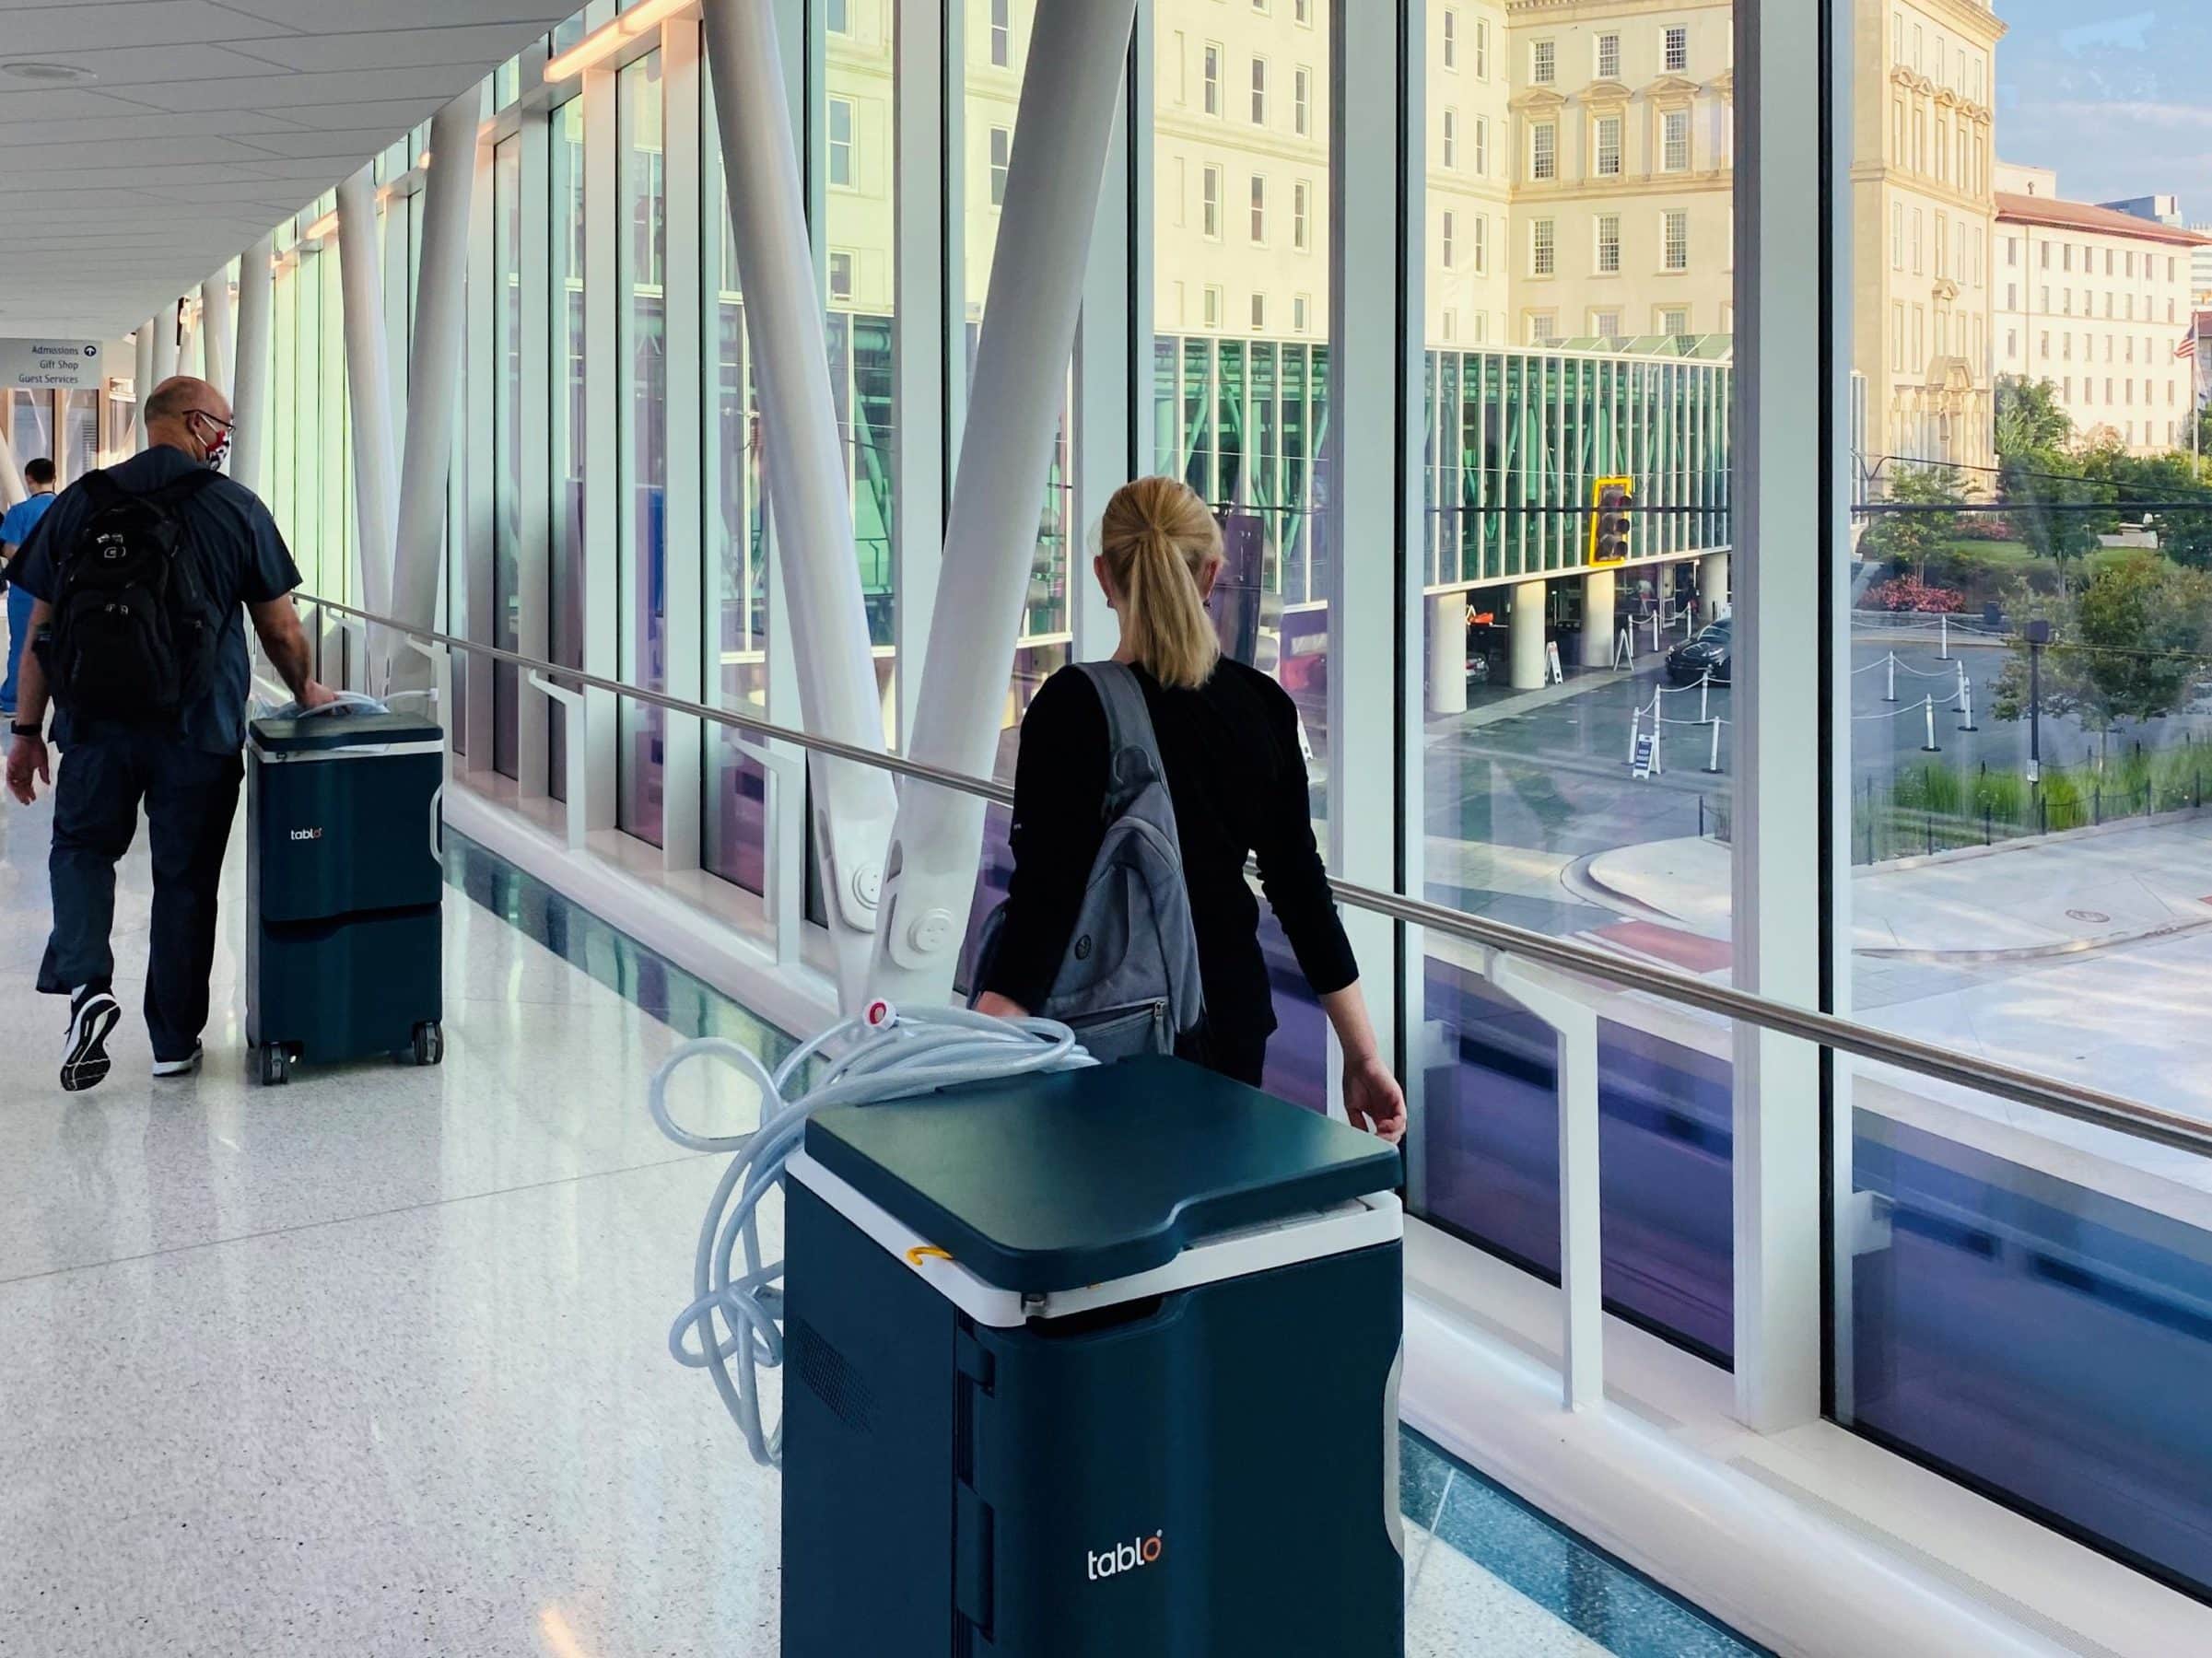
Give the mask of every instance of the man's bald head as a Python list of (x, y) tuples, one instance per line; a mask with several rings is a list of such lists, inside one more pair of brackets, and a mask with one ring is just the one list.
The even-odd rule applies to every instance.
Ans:
[(233, 414), (228, 401), (217, 388), (203, 379), (177, 375), (157, 385), (146, 404), (146, 429), (149, 443), (180, 449), (198, 461), (217, 463), (227, 443)]
[(181, 420), (193, 412), (203, 412), (226, 424), (232, 418), (228, 401), (216, 386), (202, 379), (187, 376), (174, 376), (157, 386), (146, 404), (146, 419), (149, 428), (158, 422)]

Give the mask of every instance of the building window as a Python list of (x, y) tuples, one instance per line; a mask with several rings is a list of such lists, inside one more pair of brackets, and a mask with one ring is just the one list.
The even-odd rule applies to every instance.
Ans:
[(1312, 23), (1311, 0), (1294, 0), (1293, 14), (1295, 22), (1301, 26), (1311, 27)]
[(1491, 33), (1488, 19), (1476, 20), (1474, 34), (1474, 71), (1477, 78), (1486, 82), (1490, 79)]
[(1691, 119), (1689, 111), (1668, 111), (1662, 116), (1662, 170), (1668, 172), (1687, 171), (1691, 165)]
[(1220, 167), (1208, 166), (1201, 170), (1201, 233), (1209, 239), (1218, 240), (1221, 237), (1222, 172)]
[(1445, 342), (1448, 344), (1457, 340), (1457, 314), (1454, 309), (1447, 308), (1442, 312), (1442, 336)]
[(1686, 271), (1689, 267), (1689, 215), (1685, 210), (1671, 210), (1663, 214), (1663, 227), (1664, 269), (1670, 272)]
[(1203, 48), (1202, 69), (1202, 108), (1205, 114), (1218, 117), (1221, 112), (1221, 75), (1222, 49), (1219, 44), (1210, 42)]
[(991, 0), (990, 21), (990, 60), (993, 66), (1007, 67), (1011, 62), (1011, 47), (1010, 0)]
[(1621, 219), (1617, 214), (1605, 214), (1597, 216), (1595, 231), (1596, 270), (1600, 274), (1615, 274), (1621, 272)]
[(1301, 333), (1308, 332), (1310, 327), (1310, 298), (1303, 293), (1293, 297), (1293, 331)]
[(1556, 41), (1543, 40), (1533, 42), (1531, 48), (1531, 82), (1538, 85), (1551, 85), (1556, 83)]
[(1596, 123), (1596, 171), (1599, 177), (1619, 177), (1622, 169), (1622, 122), (1619, 116), (1599, 117)]
[(1219, 328), (1221, 320), (1223, 298), (1223, 290), (1217, 286), (1209, 286), (1203, 289), (1202, 301), (1202, 321), (1205, 327)]
[(1665, 29), (1663, 40), (1664, 69), (1670, 73), (1685, 73), (1689, 65), (1688, 29), (1684, 26), (1670, 26)]
[(1251, 296), (1250, 311), (1250, 327), (1255, 333), (1263, 333), (1266, 327), (1266, 299), (1264, 295), (1257, 292)]
[(1293, 126), (1295, 134), (1300, 136), (1310, 135), (1310, 92), (1312, 70), (1308, 67), (1301, 65), (1294, 70), (1293, 82)]
[(1266, 121), (1267, 66), (1265, 59), (1254, 58), (1251, 63), (1250, 99), (1250, 115), (1254, 125), (1264, 125)]
[(1891, 262), (1893, 270), (1902, 271), (1904, 263), (1904, 206), (1901, 201), (1892, 203), (1891, 233)]
[(1488, 172), (1489, 124), (1487, 116), (1479, 114), (1475, 119), (1473, 140), (1473, 169), (1479, 174), (1486, 176)]
[(1442, 14), (1442, 65), (1448, 70), (1456, 70), (1457, 66), (1457, 55), (1458, 14), (1455, 9), (1445, 8)]
[(1456, 216), (1452, 210), (1445, 210), (1441, 216), (1440, 257), (1442, 269), (1447, 273), (1456, 269)]
[(1617, 33), (1602, 33), (1596, 38), (1596, 77), (1600, 80), (1616, 81), (1621, 78), (1621, 36)]
[(1011, 128), (993, 126), (989, 134), (989, 181), (991, 204), (996, 208), (1003, 205), (1011, 151)]
[(1266, 241), (1266, 181), (1263, 175), (1252, 175), (1250, 181), (1250, 239), (1256, 245)]
[(1591, 315), (1591, 332), (1594, 336), (1606, 339), (1621, 338), (1621, 314), (1618, 310), (1593, 311)]
[(1542, 123), (1531, 127), (1530, 162), (1531, 179), (1541, 181), (1557, 179), (1557, 129), (1555, 123)]
[(1489, 219), (1486, 214), (1477, 213), (1471, 223), (1471, 238), (1469, 267), (1477, 275), (1487, 272), (1487, 229)]
[(828, 257), (829, 295), (833, 302), (850, 303), (854, 291), (854, 255), (849, 251), (832, 250)]
[(1539, 277), (1551, 277), (1556, 273), (1556, 221), (1550, 218), (1539, 218), (1531, 222), (1530, 274)]
[(1548, 315), (1534, 315), (1529, 320), (1529, 341), (1532, 345), (1547, 346), (1552, 344), (1557, 336), (1557, 325), (1555, 317)]
[(825, 28), (830, 34), (846, 35), (850, 34), (850, 24), (849, 0), (827, 0), (825, 10)]
[(1310, 181), (1300, 180), (1293, 182), (1293, 245), (1295, 251), (1307, 251), (1309, 248), (1309, 215), (1311, 186)]
[(828, 181), (834, 188), (855, 188), (855, 114), (853, 103), (849, 99), (831, 98), (827, 105)]
[(1689, 311), (1683, 308), (1668, 308), (1660, 312), (1660, 332), (1665, 334), (1676, 336), (1687, 335), (1690, 332)]

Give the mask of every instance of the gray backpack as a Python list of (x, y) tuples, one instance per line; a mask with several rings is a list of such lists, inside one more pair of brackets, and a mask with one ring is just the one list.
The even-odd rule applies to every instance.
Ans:
[[(1196, 1029), (1203, 1016), (1203, 999), (1195, 932), (1182, 866), (1175, 811), (1142, 687), (1129, 667), (1111, 661), (1079, 664), (1098, 693), (1107, 720), (1108, 778), (1101, 810), (1105, 829), (1066, 952), (1045, 1003), (1032, 1012), (1067, 1023), (1100, 1062), (1174, 1051), (1176, 1038)], [(989, 963), (1004, 925), (1002, 905), (985, 923), (977, 962)]]

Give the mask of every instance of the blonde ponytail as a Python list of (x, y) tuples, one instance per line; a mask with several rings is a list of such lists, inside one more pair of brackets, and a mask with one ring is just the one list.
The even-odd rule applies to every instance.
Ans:
[(1219, 658), (1219, 641), (1200, 594), (1207, 574), (1223, 560), (1222, 538), (1214, 519), (1198, 495), (1177, 478), (1148, 476), (1122, 486), (1108, 503), (1101, 526), (1101, 554), (1117, 602), (1126, 650), (1165, 686), (1197, 689), (1209, 680)]

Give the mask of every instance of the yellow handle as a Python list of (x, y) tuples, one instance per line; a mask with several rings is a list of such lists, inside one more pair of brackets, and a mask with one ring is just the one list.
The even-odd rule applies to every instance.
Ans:
[(905, 1258), (909, 1267), (919, 1269), (925, 1259), (939, 1259), (950, 1262), (954, 1258), (949, 1252), (936, 1246), (924, 1244), (911, 1247), (905, 1252)]

